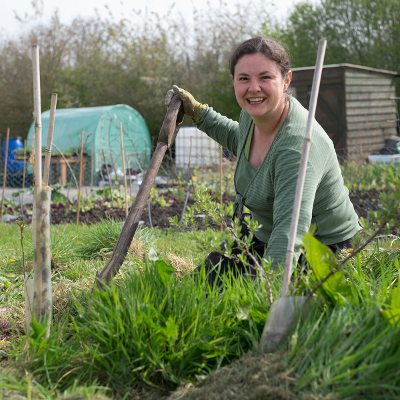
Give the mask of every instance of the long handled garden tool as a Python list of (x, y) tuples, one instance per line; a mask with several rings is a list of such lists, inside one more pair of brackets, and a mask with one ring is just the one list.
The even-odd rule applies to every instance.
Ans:
[(290, 330), (297, 316), (301, 310), (304, 312), (304, 307), (307, 301), (307, 296), (288, 296), (290, 281), (293, 269), (294, 249), (304, 185), (309, 154), (311, 142), (312, 128), (316, 108), (326, 46), (326, 40), (322, 39), (319, 43), (317, 57), (312, 86), (307, 124), (300, 164), (291, 223), (291, 227), (286, 255), (283, 285), (281, 293), (281, 297), (272, 304), (263, 332), (260, 343), (260, 348), (261, 352), (274, 352), (282, 340)]
[(178, 96), (173, 96), (164, 119), (159, 136), (157, 146), (150, 163), (135, 200), (131, 208), (112, 254), (108, 262), (101, 272), (96, 274), (93, 290), (97, 287), (102, 289), (105, 282), (109, 282), (113, 276), (117, 274), (124, 260), (138, 226), (140, 219), (164, 156), (167, 150), (172, 146), (183, 120), (183, 115), (182, 102)]

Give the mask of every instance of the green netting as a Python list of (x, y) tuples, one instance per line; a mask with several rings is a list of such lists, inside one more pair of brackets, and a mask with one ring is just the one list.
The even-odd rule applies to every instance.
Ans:
[[(95, 181), (99, 181), (99, 169), (104, 165), (103, 149), (108, 163), (122, 172), (122, 163), (120, 137), (120, 121), (122, 122), (125, 154), (126, 158), (126, 168), (141, 170), (147, 168), (151, 157), (151, 140), (148, 128), (142, 116), (134, 109), (126, 105), (113, 105), (98, 107), (57, 109), (56, 113), (53, 142), (65, 155), (80, 154), (81, 132), (82, 128), (85, 133), (84, 140), (85, 144), (84, 151), (87, 156), (91, 156), (92, 142), (93, 146), (94, 171)], [(42, 115), (42, 149), (46, 148), (50, 111), (44, 111)], [(27, 148), (32, 148), (34, 133), (34, 122), (29, 129), (27, 140)], [(52, 152), (56, 152), (54, 146)]]

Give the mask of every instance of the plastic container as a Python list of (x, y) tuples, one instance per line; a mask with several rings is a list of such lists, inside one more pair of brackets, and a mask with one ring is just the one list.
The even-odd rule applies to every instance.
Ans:
[(374, 162), (395, 163), (399, 163), (400, 161), (400, 154), (384, 154), (380, 155), (369, 155), (369, 162)]
[[(9, 142), (7, 160), (7, 172), (15, 172), (23, 170), (23, 161), (17, 161), (17, 152), (23, 148), (23, 143), (20, 137), (13, 137), (9, 139)], [(5, 158), (6, 146), (6, 142), (4, 139), (2, 150), (2, 155), (4, 161)]]

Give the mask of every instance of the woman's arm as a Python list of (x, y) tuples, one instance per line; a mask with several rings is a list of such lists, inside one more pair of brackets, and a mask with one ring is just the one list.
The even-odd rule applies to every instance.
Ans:
[(199, 128), (225, 148), (237, 156), (237, 150), (239, 134), (239, 123), (221, 115), (215, 111), (214, 111), (212, 107), (208, 107), (201, 119), (194, 124)]

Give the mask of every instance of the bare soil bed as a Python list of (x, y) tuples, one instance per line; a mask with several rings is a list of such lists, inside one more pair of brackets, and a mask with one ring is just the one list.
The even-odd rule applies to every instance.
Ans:
[[(172, 218), (176, 216), (180, 219), (183, 211), (184, 203), (179, 201), (168, 203), (169, 207), (164, 207), (151, 205), (151, 214), (152, 226), (161, 229), (167, 229), (171, 226), (168, 218)], [(350, 194), (350, 198), (359, 217), (367, 218), (369, 211), (377, 211), (380, 207), (379, 191), (375, 189)], [(80, 223), (84, 223), (91, 224), (99, 222), (103, 219), (110, 218), (116, 220), (125, 220), (125, 210), (120, 207), (110, 207), (102, 205), (96, 205), (94, 208), (80, 213)], [(55, 207), (51, 209), (51, 224), (76, 223), (76, 212), (72, 212), (64, 207)], [(150, 226), (148, 209), (146, 207), (141, 217), (145, 226)], [(234, 196), (224, 197), (224, 204), (234, 201)], [(189, 197), (188, 206), (192, 206), (195, 201)], [(26, 222), (31, 223), (31, 217), (29, 215)], [(8, 214), (6, 209), (5, 214)]]

